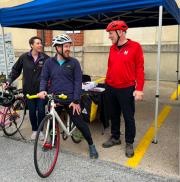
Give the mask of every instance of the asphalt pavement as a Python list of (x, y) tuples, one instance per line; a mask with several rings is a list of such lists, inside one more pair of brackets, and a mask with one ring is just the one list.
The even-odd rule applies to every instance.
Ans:
[(50, 177), (43, 179), (38, 176), (35, 170), (33, 160), (33, 142), (26, 142), (18, 141), (12, 139), (1, 136), (0, 139), (1, 143), (0, 152), (0, 182), (31, 182), (48, 181), (75, 182), (105, 182), (103, 181), (110, 182), (146, 182), (162, 182), (167, 181), (176, 182), (180, 181), (180, 178), (170, 177), (163, 177), (149, 173), (143, 171), (138, 169), (133, 169), (125, 167), (119, 164), (100, 160), (91, 160), (88, 158), (80, 155), (74, 154), (68, 151), (61, 150), (56, 167)]

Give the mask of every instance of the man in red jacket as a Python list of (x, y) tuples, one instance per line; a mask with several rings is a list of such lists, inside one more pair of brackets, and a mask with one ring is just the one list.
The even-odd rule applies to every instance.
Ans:
[(120, 116), (122, 112), (125, 122), (125, 133), (126, 151), (125, 153), (127, 157), (134, 157), (134, 152), (133, 145), (136, 132), (135, 121), (134, 117), (135, 109), (135, 104), (134, 100), (142, 100), (143, 96), (144, 76), (144, 61), (143, 52), (140, 44), (131, 40), (126, 38), (126, 31), (128, 28), (127, 24), (123, 21), (113, 21), (107, 26), (106, 31), (109, 32), (109, 38), (112, 42), (113, 45), (111, 46), (109, 56), (108, 63), (108, 67), (106, 77), (106, 81), (109, 99), (110, 108), (111, 116), (111, 137), (103, 145), (104, 148), (108, 148), (116, 145), (121, 144), (120, 135)]

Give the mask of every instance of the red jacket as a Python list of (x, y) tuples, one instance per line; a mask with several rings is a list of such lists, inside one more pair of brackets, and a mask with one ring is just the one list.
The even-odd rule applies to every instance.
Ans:
[(136, 89), (136, 90), (141, 91), (143, 90), (144, 82), (144, 60), (142, 48), (140, 44), (131, 40), (128, 39), (128, 42), (119, 50), (117, 46), (116, 45), (112, 45), (110, 49), (109, 57), (108, 62), (108, 68), (106, 76), (106, 83), (111, 86), (115, 88), (124, 88), (135, 85)]

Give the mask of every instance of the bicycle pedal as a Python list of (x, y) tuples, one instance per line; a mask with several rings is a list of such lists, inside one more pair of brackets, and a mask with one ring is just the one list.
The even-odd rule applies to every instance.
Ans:
[(43, 145), (43, 149), (52, 149), (52, 144), (50, 143), (46, 143)]

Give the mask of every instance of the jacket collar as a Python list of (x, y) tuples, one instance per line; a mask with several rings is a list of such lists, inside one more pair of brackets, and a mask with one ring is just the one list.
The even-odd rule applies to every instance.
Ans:
[[(131, 39), (127, 39), (128, 41), (121, 47), (126, 47), (127, 46), (131, 43)], [(115, 44), (113, 44), (112, 47), (113, 49), (118, 50), (119, 50), (117, 45)]]
[[(54, 61), (57, 61), (57, 53), (53, 58)], [(63, 60), (65, 60), (65, 62), (67, 62), (71, 60), (71, 57), (68, 58)]]
[[(38, 60), (43, 59), (45, 58), (44, 54), (40, 52), (38, 54)], [(28, 52), (28, 56), (32, 57), (32, 49)]]

